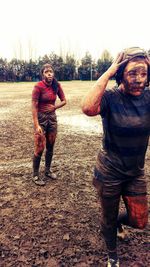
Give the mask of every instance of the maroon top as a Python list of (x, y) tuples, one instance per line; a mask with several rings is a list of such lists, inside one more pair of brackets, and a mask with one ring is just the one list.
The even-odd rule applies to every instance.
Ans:
[(38, 101), (38, 112), (45, 112), (45, 108), (49, 106), (50, 105), (54, 105), (57, 97), (58, 94), (58, 96), (61, 101), (65, 100), (65, 96), (61, 86), (59, 82), (58, 81), (58, 86), (57, 95), (54, 91), (52, 87), (43, 80), (43, 81), (38, 82), (34, 87), (32, 93), (32, 100), (34, 100)]

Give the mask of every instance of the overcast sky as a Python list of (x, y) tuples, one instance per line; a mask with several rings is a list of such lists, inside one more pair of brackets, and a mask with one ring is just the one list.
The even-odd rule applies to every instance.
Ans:
[(90, 52), (93, 58), (97, 59), (106, 48), (113, 57), (121, 50), (126, 47), (133, 46), (140, 46), (146, 49), (150, 49), (149, 17), (150, 9), (149, 0), (144, 0), (140, 1), (136, 0), (53, 0), (0, 0), (0, 57), (10, 59), (14, 57), (20, 57), (28, 59), (31, 55), (34, 59), (52, 52), (65, 54), (67, 53), (74, 54), (76, 58), (80, 58), (84, 56), (86, 51)]

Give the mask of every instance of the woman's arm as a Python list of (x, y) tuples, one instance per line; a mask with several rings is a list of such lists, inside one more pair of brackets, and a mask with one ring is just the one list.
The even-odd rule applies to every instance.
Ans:
[(35, 131), (39, 133), (42, 133), (42, 129), (39, 124), (38, 117), (38, 101), (36, 100), (32, 100), (32, 114), (34, 127)]
[(65, 99), (61, 101), (60, 102), (55, 104), (55, 110), (60, 108), (64, 106), (65, 104), (66, 106), (66, 99)]
[(119, 67), (120, 66), (128, 60), (126, 60), (121, 62), (123, 55), (123, 53), (120, 53), (117, 57), (116, 59), (105, 73), (98, 79), (93, 87), (88, 93), (87, 95), (83, 100), (81, 105), (83, 113), (84, 113), (89, 116), (94, 116), (99, 114), (100, 112), (100, 108), (101, 100), (106, 88), (107, 84), (109, 80), (117, 71)]
[(94, 116), (99, 114), (100, 112), (100, 105), (102, 97), (106, 88), (108, 82), (111, 77), (111, 76), (109, 72), (110, 71), (106, 71), (96, 82), (92, 89), (89, 91), (87, 95), (83, 100), (81, 106), (82, 104), (82, 109), (83, 113), (84, 113), (89, 116)]
[(57, 93), (57, 94), (59, 98), (60, 102), (56, 102), (55, 105), (55, 110), (60, 108), (64, 106), (65, 104), (66, 106), (66, 98), (64, 92), (60, 83), (58, 83), (59, 89)]

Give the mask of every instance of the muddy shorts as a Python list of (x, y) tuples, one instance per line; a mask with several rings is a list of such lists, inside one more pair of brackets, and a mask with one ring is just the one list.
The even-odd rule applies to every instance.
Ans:
[(96, 188), (98, 192), (98, 195), (100, 199), (103, 212), (102, 220), (103, 228), (106, 229), (105, 234), (107, 240), (108, 225), (111, 223), (112, 236), (114, 236), (110, 242), (108, 242), (108, 246), (112, 249), (110, 244), (113, 243), (113, 249), (116, 245), (115, 237), (113, 228), (116, 229), (115, 226), (117, 219), (119, 208), (120, 197), (122, 196), (124, 202), (127, 210), (128, 216), (128, 220), (129, 224), (127, 225), (137, 228), (143, 229), (147, 223), (148, 219), (148, 206), (147, 195), (146, 180), (144, 176), (135, 177), (129, 180), (124, 181), (120, 181), (112, 180), (100, 181), (94, 177), (93, 184)]
[(104, 197), (110, 197), (121, 196), (131, 196), (146, 195), (147, 191), (146, 180), (144, 175), (140, 175), (142, 176), (138, 176), (131, 179), (121, 181), (123, 180), (119, 179), (121, 180), (115, 180), (115, 176), (112, 180), (107, 179), (103, 181), (99, 181), (95, 176), (93, 180), (93, 184), (96, 188), (100, 188), (101, 194)]
[(38, 116), (39, 123), (42, 128), (44, 133), (58, 132), (57, 131), (57, 120), (56, 113), (54, 112), (48, 112), (46, 113), (40, 112), (39, 111)]

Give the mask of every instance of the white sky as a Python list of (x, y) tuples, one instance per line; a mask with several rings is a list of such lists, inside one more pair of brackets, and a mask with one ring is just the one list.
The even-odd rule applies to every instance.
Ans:
[(95, 59), (100, 57), (105, 48), (110, 52), (113, 57), (121, 50), (130, 46), (139, 46), (146, 49), (150, 49), (149, 17), (150, 9), (149, 0), (74, 0), (0, 0), (0, 57), (9, 59), (22, 57), (28, 59), (31, 55), (34, 59), (49, 53), (53, 52), (60, 56), (61, 51), (64, 55), (68, 52), (75, 55), (75, 58), (80, 58), (84, 56), (87, 50)]

